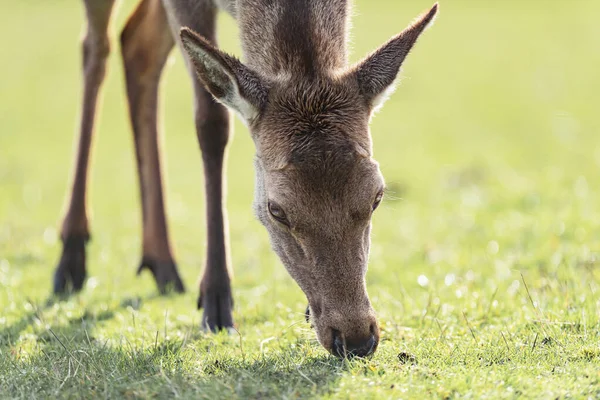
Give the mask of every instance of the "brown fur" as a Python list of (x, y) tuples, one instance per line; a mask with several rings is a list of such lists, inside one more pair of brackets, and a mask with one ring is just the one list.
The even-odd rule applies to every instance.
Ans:
[[(141, 187), (144, 229), (143, 265), (152, 271), (162, 291), (170, 284), (183, 291), (170, 250), (164, 215), (156, 125), (156, 108), (158, 84), (162, 67), (176, 37), (185, 50), (195, 90), (196, 127), (205, 167), (207, 205), (208, 245), (207, 261), (200, 289), (199, 305), (204, 308), (203, 326), (210, 329), (232, 327), (230, 273), (227, 253), (226, 216), (223, 207), (223, 159), (229, 135), (227, 112), (222, 104), (236, 111), (248, 125), (256, 147), (256, 170), (255, 213), (268, 231), (275, 251), (308, 298), (312, 323), (323, 346), (336, 355), (369, 355), (376, 349), (379, 339), (377, 322), (367, 294), (365, 281), (370, 241), (371, 216), (380, 198), (385, 183), (373, 158), (368, 122), (374, 110), (384, 101), (404, 59), (425, 27), (431, 22), (437, 10), (437, 5), (408, 28), (353, 68), (348, 67), (346, 50), (349, 3), (345, 0), (163, 0), (164, 9), (157, 0), (143, 0), (121, 36)], [(69, 212), (63, 230), (65, 245), (55, 281), (69, 282), (74, 270), (85, 277), (85, 251), (81, 243), (74, 254), (71, 238), (87, 232), (85, 213)], [(215, 7), (223, 8), (236, 18), (240, 27), (245, 63), (215, 48)], [(69, 210), (85, 209), (80, 198), (85, 194), (85, 188), (74, 190)], [(110, 15), (111, 0), (85, 0), (88, 10), (105, 2), (104, 16)], [(87, 157), (77, 163), (77, 176), (81, 176)], [(57, 292), (65, 289), (64, 285), (54, 285)], [(82, 129), (82, 138), (89, 136), (88, 130)], [(97, 87), (102, 79), (96, 74)], [(91, 100), (86, 92), (84, 103)]]

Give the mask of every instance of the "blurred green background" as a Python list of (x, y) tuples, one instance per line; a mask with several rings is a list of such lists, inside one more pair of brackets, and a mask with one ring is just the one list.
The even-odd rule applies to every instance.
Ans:
[[(600, 249), (600, 97), (600, 2), (591, 0), (557, 1), (487, 1), (441, 0), (437, 22), (424, 34), (403, 65), (401, 84), (372, 123), (375, 156), (390, 187), (390, 193), (374, 218), (372, 253), (368, 278), (369, 291), (389, 341), (381, 344), (382, 361), (406, 347), (418, 354), (428, 354), (426, 342), (445, 335), (452, 341), (471, 340), (462, 312), (466, 312), (474, 326), (499, 341), (498, 328), (526, 336), (537, 329), (528, 323), (533, 320), (553, 321), (586, 323), (598, 346), (598, 256)], [(37, 332), (35, 327), (14, 328), (28, 302), (43, 302), (50, 294), (52, 273), (60, 251), (57, 230), (67, 186), (81, 94), (80, 44), (83, 22), (83, 6), (72, 0), (2, 2), (0, 30), (2, 52), (0, 94), (0, 328), (18, 338), (21, 331)], [(128, 116), (117, 34), (137, 2), (122, 0), (112, 26), (112, 51), (95, 138), (90, 197), (92, 239), (88, 252), (88, 271), (92, 277), (74, 310), (156, 293), (150, 274), (133, 277), (140, 258), (140, 214), (132, 137)], [(251, 208), (253, 185), (253, 145), (245, 127), (236, 119), (234, 140), (230, 145), (228, 163), (228, 204), (238, 329), (247, 335), (250, 349), (266, 337), (301, 319), (305, 298), (271, 251), (266, 232), (254, 218)], [(166, 309), (181, 317), (174, 325), (193, 326), (200, 319), (193, 306), (205, 252), (205, 232), (202, 166), (193, 126), (191, 90), (180, 53), (173, 52), (162, 83), (162, 129), (167, 208), (175, 256), (189, 292), (181, 298), (155, 299), (147, 314), (159, 325)], [(352, 61), (356, 61), (398, 32), (430, 4), (428, 0), (355, 1), (352, 35)], [(231, 17), (220, 15), (220, 47), (239, 55), (238, 31)], [(104, 336), (124, 334), (105, 327)], [(324, 352), (312, 341), (314, 352)], [(59, 326), (61, 311), (54, 316)]]

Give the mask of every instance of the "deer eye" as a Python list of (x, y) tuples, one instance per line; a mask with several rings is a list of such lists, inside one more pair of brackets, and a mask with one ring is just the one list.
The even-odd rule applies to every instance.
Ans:
[(383, 192), (379, 192), (376, 197), (374, 202), (372, 206), (372, 210), (375, 211), (380, 204), (382, 200), (383, 196)]
[(288, 222), (285, 213), (281, 207), (277, 204), (269, 200), (268, 204), (268, 208), (269, 212), (273, 218), (274, 218), (278, 221), (288, 226)]

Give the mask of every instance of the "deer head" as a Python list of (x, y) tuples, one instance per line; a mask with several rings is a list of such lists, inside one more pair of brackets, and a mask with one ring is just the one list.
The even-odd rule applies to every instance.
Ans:
[[(239, 114), (248, 126), (256, 147), (256, 184), (254, 208), (259, 219), (269, 232), (272, 246), (290, 274), (308, 298), (311, 320), (320, 342), (327, 350), (339, 356), (350, 354), (365, 356), (374, 352), (379, 342), (379, 328), (367, 292), (365, 280), (370, 244), (371, 217), (382, 199), (385, 184), (377, 163), (372, 157), (371, 136), (368, 123), (374, 111), (381, 106), (392, 88), (402, 63), (420, 35), (436, 14), (437, 4), (406, 29), (352, 68), (328, 68), (325, 63), (307, 72), (292, 66), (277, 75), (248, 66), (219, 50), (186, 27), (181, 30), (182, 44), (196, 69), (199, 78), (216, 99)], [(312, 43), (323, 42), (323, 37), (315, 37)], [(284, 65), (286, 60), (275, 60), (276, 65)]]

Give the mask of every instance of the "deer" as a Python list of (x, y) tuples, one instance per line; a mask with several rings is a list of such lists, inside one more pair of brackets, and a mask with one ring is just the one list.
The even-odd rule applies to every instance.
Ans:
[[(233, 328), (231, 279), (227, 215), (223, 205), (225, 182), (223, 167), (231, 130), (230, 109), (246, 124), (255, 145), (255, 193), (253, 207), (258, 220), (266, 227), (272, 248), (309, 301), (306, 313), (321, 345), (333, 355), (366, 357), (374, 353), (379, 343), (379, 327), (366, 287), (372, 215), (382, 201), (385, 183), (373, 153), (369, 121), (393, 91), (402, 63), (424, 30), (432, 23), (439, 7), (437, 3), (403, 30), (357, 64), (348, 66), (349, 0), (141, 0), (119, 36), (139, 180), (142, 217), (142, 248), (138, 274), (147, 269), (152, 274), (160, 293), (186, 291), (173, 256), (166, 220), (157, 123), (159, 83), (167, 59), (175, 45), (182, 50), (193, 88), (195, 127), (202, 156), (205, 188), (207, 236), (205, 264), (199, 286), (198, 309), (203, 309), (201, 326), (209, 332)], [(86, 277), (86, 245), (90, 237), (86, 191), (90, 151), (99, 96), (110, 50), (109, 27), (116, 0), (83, 0), (88, 25), (82, 38), (83, 67), (83, 94), (77, 147), (61, 230), (62, 253), (54, 274), (53, 290), (57, 295), (82, 290)], [(217, 48), (216, 17), (220, 9), (232, 15), (240, 29), (243, 61)]]

